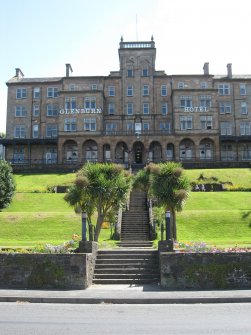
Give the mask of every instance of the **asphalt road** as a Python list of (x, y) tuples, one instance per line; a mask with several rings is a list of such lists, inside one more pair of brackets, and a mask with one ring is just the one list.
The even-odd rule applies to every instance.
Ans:
[(18, 303), (0, 303), (0, 335), (62, 335), (77, 334), (86, 335), (92, 334), (107, 335), (128, 335), (132, 334), (181, 335), (202, 335), (206, 334), (229, 335), (247, 335), (251, 334), (251, 303), (239, 304), (200, 304), (178, 305), (120, 305), (102, 304), (98, 305), (50, 304), (35, 304), (16, 302)]

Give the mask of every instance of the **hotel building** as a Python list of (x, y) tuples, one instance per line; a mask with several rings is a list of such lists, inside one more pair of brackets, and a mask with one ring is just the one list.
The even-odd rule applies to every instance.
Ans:
[(118, 52), (120, 67), (118, 71), (111, 71), (108, 76), (71, 76), (72, 69), (70, 64), (66, 64), (66, 73), (64, 77), (46, 78), (25, 78), (21, 70), (17, 69), (14, 77), (7, 81), (8, 90), (6, 138), (0, 139), (0, 143), (5, 147), (5, 159), (12, 163), (14, 167), (68, 167), (75, 169), (87, 161), (96, 162), (112, 162), (121, 163), (127, 166), (142, 166), (149, 162), (172, 161), (180, 161), (187, 167), (249, 166), (251, 159), (251, 75), (233, 75), (231, 64), (227, 64), (226, 75), (211, 75), (209, 69), (209, 64), (205, 62), (202, 74), (180, 75), (168, 75), (163, 71), (155, 70), (156, 49), (153, 38), (146, 42), (125, 42), (121, 39)]

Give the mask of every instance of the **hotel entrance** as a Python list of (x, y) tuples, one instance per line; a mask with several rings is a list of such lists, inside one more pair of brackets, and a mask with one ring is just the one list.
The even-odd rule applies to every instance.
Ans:
[(142, 164), (144, 161), (144, 146), (142, 142), (135, 142), (133, 146), (133, 163), (138, 164)]

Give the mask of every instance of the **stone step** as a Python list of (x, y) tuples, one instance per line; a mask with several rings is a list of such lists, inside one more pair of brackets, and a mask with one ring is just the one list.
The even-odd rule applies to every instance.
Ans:
[(120, 274), (122, 273), (104, 274), (95, 274), (94, 272), (94, 279), (141, 279), (139, 278), (146, 279), (152, 279), (158, 277), (158, 274), (154, 273), (138, 273), (130, 274), (126, 273)]
[[(115, 255), (117, 254), (122, 255), (126, 255), (130, 254), (135, 255), (135, 254), (140, 255), (145, 255), (143, 254), (158, 256), (158, 251), (156, 250), (140, 250), (139, 252), (132, 250), (115, 249), (109, 250), (111, 249), (107, 250), (103, 249), (105, 250), (99, 250), (97, 256), (104, 255)], [(133, 241), (136, 242), (142, 242), (140, 241)], [(149, 243), (151, 243), (150, 241)]]
[(151, 259), (153, 260), (145, 259), (136, 259), (132, 258), (122, 259), (118, 258), (114, 259), (108, 258), (109, 259), (106, 258), (102, 259), (97, 259), (96, 261), (96, 265), (102, 265), (100, 264), (107, 265), (116, 265), (120, 264), (127, 265), (135, 264), (141, 265), (152, 264), (153, 266), (157, 264), (158, 264), (158, 259)]
[(141, 285), (146, 284), (157, 283), (159, 282), (159, 278), (144, 279), (142, 278), (134, 278), (132, 279), (93, 279), (93, 284), (106, 285), (106, 284), (113, 285), (125, 284), (132, 285)]
[(117, 262), (118, 263), (108, 263), (110, 264), (104, 263), (96, 264), (95, 269), (95, 271), (101, 269), (123, 269), (125, 270), (135, 268), (142, 269), (140, 268), (145, 268), (150, 266), (154, 269), (158, 268), (158, 264), (156, 262), (152, 262), (148, 261), (146, 262), (134, 262), (126, 263), (122, 264)]
[(95, 279), (99, 274), (103, 275), (104, 274), (113, 275), (117, 275), (122, 274), (122, 276), (125, 272), (128, 274), (139, 275), (137, 274), (144, 275), (142, 274), (151, 275), (153, 274), (156, 275), (156, 268), (134, 267), (128, 267), (125, 271), (125, 268), (105, 268), (101, 269), (99, 268), (95, 269)]

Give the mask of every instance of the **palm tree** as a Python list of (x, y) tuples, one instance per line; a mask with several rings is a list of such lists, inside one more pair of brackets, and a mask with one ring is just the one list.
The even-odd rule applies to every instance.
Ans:
[(115, 211), (121, 205), (126, 201), (128, 193), (131, 187), (131, 176), (120, 165), (104, 163), (106, 164), (98, 163), (94, 164), (90, 163), (86, 163), (79, 171), (74, 186), (70, 189), (68, 194), (65, 199), (71, 205), (77, 208), (80, 207), (82, 211), (86, 211), (89, 216), (89, 221), (94, 210), (97, 212), (97, 219), (94, 240), (98, 241), (99, 236), (102, 225), (106, 217), (111, 210)]
[(169, 162), (165, 163), (161, 163), (152, 167), (151, 170), (152, 177), (151, 184), (151, 189), (152, 195), (156, 198), (158, 205), (163, 206), (166, 211), (170, 211), (171, 216), (172, 236), (174, 240), (177, 240), (176, 216), (176, 212), (182, 211), (185, 202), (189, 196), (190, 186), (189, 180), (183, 175), (183, 170), (181, 164), (173, 162)]

